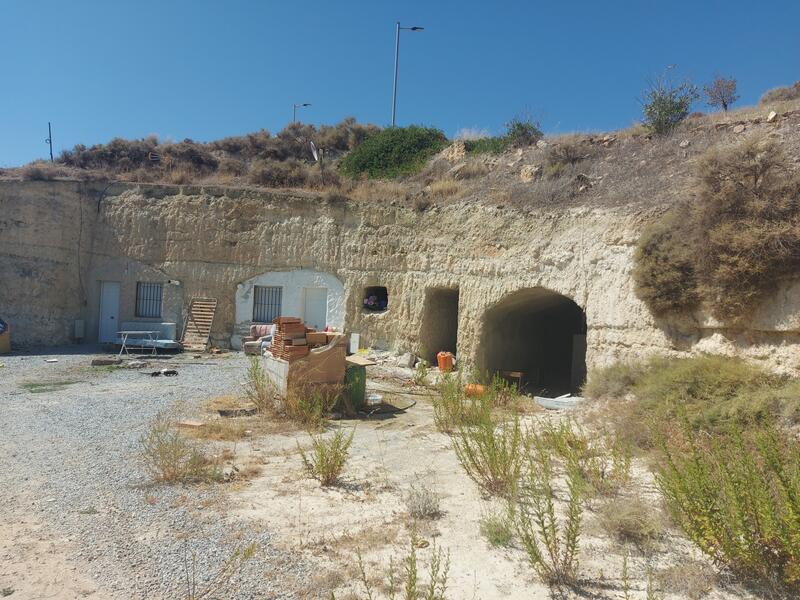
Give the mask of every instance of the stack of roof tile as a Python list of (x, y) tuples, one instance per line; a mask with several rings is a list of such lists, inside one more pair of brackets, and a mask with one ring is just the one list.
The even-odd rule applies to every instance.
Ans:
[(273, 321), (276, 325), (276, 329), (270, 349), (274, 356), (289, 362), (307, 356), (310, 350), (306, 340), (306, 328), (302, 320), (296, 317), (278, 317)]

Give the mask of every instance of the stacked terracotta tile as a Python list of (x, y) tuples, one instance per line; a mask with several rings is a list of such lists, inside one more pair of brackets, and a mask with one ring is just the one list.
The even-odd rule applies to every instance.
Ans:
[(292, 317), (279, 317), (273, 321), (276, 325), (276, 329), (270, 349), (272, 353), (276, 358), (280, 358), (289, 362), (307, 356), (310, 350), (306, 340), (306, 328), (303, 322), (300, 318)]

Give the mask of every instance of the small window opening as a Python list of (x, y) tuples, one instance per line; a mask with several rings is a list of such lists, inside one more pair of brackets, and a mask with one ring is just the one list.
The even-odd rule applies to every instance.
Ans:
[(138, 318), (161, 318), (162, 312), (162, 299), (163, 289), (161, 283), (143, 282), (137, 282), (136, 303), (136, 308), (135, 313)]
[(386, 311), (388, 307), (388, 292), (386, 287), (379, 286), (366, 287), (364, 292), (363, 307), (366, 310), (374, 312), (379, 312)]
[(254, 286), (253, 321), (259, 323), (272, 323), (275, 318), (281, 316), (282, 294), (282, 287), (276, 286)]

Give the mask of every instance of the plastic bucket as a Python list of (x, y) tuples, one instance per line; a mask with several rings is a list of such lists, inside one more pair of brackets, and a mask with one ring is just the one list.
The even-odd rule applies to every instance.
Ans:
[(453, 369), (453, 354), (450, 352), (439, 352), (437, 355), (437, 361), (438, 367), (441, 372), (451, 372)]

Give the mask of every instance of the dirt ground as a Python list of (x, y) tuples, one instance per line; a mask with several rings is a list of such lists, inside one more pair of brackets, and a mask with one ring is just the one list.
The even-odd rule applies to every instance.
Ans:
[[(109, 485), (124, 487), (133, 495), (115, 497), (116, 521), (98, 522), (98, 530), (113, 529), (123, 510), (136, 522), (118, 536), (137, 539), (131, 555), (126, 542), (70, 527), (66, 515), (84, 512), (85, 500), (69, 489), (61, 493), (48, 487), (48, 475), (29, 462), (27, 474), (9, 473), (38, 443), (50, 447), (54, 457), (72, 453), (67, 436), (42, 437), (8, 436), (0, 445), (9, 461), (0, 482), (10, 496), (0, 530), (0, 591), (11, 590), (10, 598), (184, 598), (178, 588), (165, 583), (176, 571), (158, 571), (176, 558), (162, 548), (165, 538), (151, 532), (169, 528), (187, 506), (200, 516), (184, 525), (198, 540), (235, 528), (260, 536), (268, 550), (258, 568), (241, 576), (259, 579), (244, 586), (257, 592), (221, 594), (217, 598), (329, 598), (332, 590), (339, 600), (367, 597), (360, 581), (357, 554), (361, 553), (367, 576), (378, 590), (386, 582), (390, 557), (398, 561), (407, 553), (412, 527), (417, 529), (421, 580), (427, 582), (427, 566), (435, 546), (450, 554), (447, 598), (489, 600), (551, 598), (553, 592), (537, 580), (518, 542), (504, 548), (492, 547), (481, 533), (480, 520), (487, 514), (501, 509), (464, 474), (447, 436), (436, 430), (429, 390), (412, 385), (410, 370), (378, 366), (369, 368), (368, 389), (401, 406), (413, 405), (400, 413), (331, 422), (326, 436), (338, 428), (355, 429), (351, 454), (339, 486), (325, 488), (304, 473), (298, 446), (308, 447), (310, 438), (303, 429), (278, 425), (235, 442), (206, 442), (211, 449), (227, 449), (238, 464), (259, 464), (262, 470), (247, 480), (216, 484), (212, 490), (189, 487), (142, 490), (143, 474), (128, 449), (124, 458), (134, 472), (129, 478)], [(62, 361), (58, 367), (29, 364), (19, 378), (0, 379), (0, 395), (9, 401), (7, 410), (24, 412), (35, 401), (47, 415), (64, 405), (77, 424), (76, 436), (96, 426), (97, 407), (86, 399), (101, 392), (103, 407), (127, 421), (114, 424), (115, 431), (141, 431), (154, 409), (178, 403), (185, 417), (214, 420), (208, 404), (223, 389), (243, 382), (247, 362), (242, 355), (233, 355), (216, 366), (192, 369), (191, 361), (182, 362), (180, 380), (157, 384), (137, 373), (99, 372), (87, 376), (87, 356)], [(623, 598), (622, 563), (627, 552), (630, 598), (707, 598), (715, 600), (756, 597), (720, 578), (685, 538), (668, 525), (664, 536), (647, 551), (616, 543), (599, 527), (599, 502), (590, 502), (585, 514), (580, 557), (581, 587), (559, 597)], [(440, 498), (441, 516), (413, 523), (404, 499), (412, 485), (430, 487)], [(641, 461), (633, 461), (633, 481), (622, 498), (641, 499), (658, 512), (662, 509), (651, 476)], [(77, 375), (85, 381), (31, 396), (18, 385), (48, 367), (61, 379)], [(565, 418), (564, 412), (530, 411), (528, 421)], [(112, 452), (106, 451), (95, 457), (97, 468), (114, 468)], [(83, 494), (86, 475), (76, 467), (69, 478)], [(125, 410), (108, 404), (132, 390), (140, 390), (124, 403)], [(137, 580), (136, 594), (122, 592), (127, 578)], [(648, 574), (659, 595), (647, 596)], [(142, 412), (138, 404), (146, 396), (154, 405)], [(158, 584), (138, 585), (139, 577), (159, 580)], [(133, 550), (153, 552), (150, 563)], [(18, 428), (7, 413), (3, 427)], [(104, 574), (118, 569), (117, 579), (105, 580)], [(48, 512), (51, 500), (64, 504)], [(101, 515), (106, 512), (99, 500), (94, 500)], [(221, 556), (216, 546), (208, 552)]]

